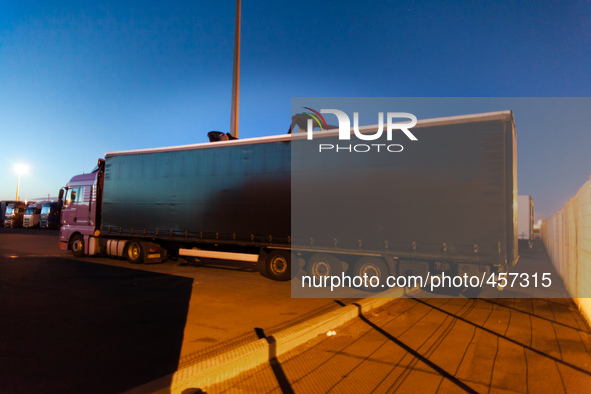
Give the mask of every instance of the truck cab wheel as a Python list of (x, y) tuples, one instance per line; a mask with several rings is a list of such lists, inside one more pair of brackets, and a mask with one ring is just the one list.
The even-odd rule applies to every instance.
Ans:
[(279, 250), (275, 250), (268, 254), (266, 260), (266, 272), (268, 277), (274, 280), (281, 281), (286, 281), (291, 279), (291, 253), (288, 251)]
[(143, 252), (141, 243), (138, 241), (129, 241), (125, 250), (125, 256), (128, 262), (134, 264), (139, 264), (143, 263)]
[(70, 248), (72, 252), (72, 254), (76, 257), (83, 257), (84, 255), (84, 240), (82, 235), (81, 234), (77, 234), (71, 239), (70, 244)]

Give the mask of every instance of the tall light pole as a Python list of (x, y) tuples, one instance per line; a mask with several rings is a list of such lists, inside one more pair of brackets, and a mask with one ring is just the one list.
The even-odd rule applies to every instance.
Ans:
[(19, 193), (20, 179), (21, 173), (22, 173), (26, 172), (27, 168), (25, 165), (21, 164), (17, 164), (16, 166), (15, 164), (15, 171), (16, 169), (18, 175), (17, 178), (16, 200), (17, 201), (19, 201)]
[(238, 138), (239, 101), (240, 63), (240, 33), (241, 11), (241, 0), (236, 0), (236, 16), (235, 31), (234, 52), (233, 73), (232, 96), (231, 121), (230, 134), (236, 138)]

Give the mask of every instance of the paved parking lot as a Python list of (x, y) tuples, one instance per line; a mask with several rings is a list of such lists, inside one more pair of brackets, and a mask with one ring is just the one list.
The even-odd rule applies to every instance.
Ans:
[(22, 229), (0, 229), (0, 314), (4, 322), (0, 327), (0, 386), (9, 388), (9, 392), (19, 392), (43, 388), (43, 392), (74, 392), (92, 382), (84, 391), (117, 392), (137, 386), (173, 372), (180, 361), (187, 362), (213, 352), (220, 352), (236, 343), (256, 338), (255, 327), (270, 332), (338, 307), (331, 299), (291, 299), (289, 283), (272, 281), (249, 269), (228, 266), (179, 266), (177, 262), (147, 265), (131, 265), (124, 260), (96, 257), (74, 259), (70, 253), (59, 250), (56, 230)]
[(520, 262), (509, 273), (550, 273), (554, 284), (543, 291), (549, 298), (530, 297), (536, 293), (531, 289), (516, 287), (502, 291), (490, 288), (483, 292), (487, 298), (472, 299), (463, 297), (449, 298), (415, 289), (401, 298), (393, 300), (382, 309), (358, 317), (333, 331), (306, 342), (289, 352), (270, 359), (269, 362), (214, 385), (199, 388), (211, 393), (240, 392), (246, 393), (275, 392), (417, 392), (434, 393), (465, 392), (474, 393), (587, 392), (591, 384), (591, 330), (571, 298), (563, 298), (568, 294), (552, 266), (541, 243), (537, 243), (533, 249), (522, 249)]
[(452, 393), (515, 393), (560, 392), (579, 393), (588, 392), (591, 385), (591, 333), (570, 299), (530, 299), (402, 298), (368, 316), (362, 317), (336, 330), (336, 335), (319, 337), (278, 358), (275, 364), (266, 365), (207, 389), (207, 393), (336, 392), (382, 393), (391, 392)]
[[(92, 257), (75, 259), (57, 247), (57, 231), (0, 229), (0, 327), (0, 384), (3, 392), (121, 392), (173, 373), (180, 364), (185, 365), (257, 339), (256, 328), (268, 335), (356, 300), (345, 299), (290, 299), (290, 283), (270, 281), (249, 269), (227, 266), (179, 266), (177, 262), (148, 265), (130, 265), (124, 260)], [(500, 392), (580, 392), (591, 386), (591, 332), (572, 301), (568, 299), (557, 276), (548, 298), (527, 298), (527, 291), (501, 292), (489, 289), (483, 292), (485, 299), (451, 298), (424, 298), (433, 294), (418, 292), (392, 302), (382, 309), (339, 328), (335, 336), (321, 336), (263, 366), (217, 385), (207, 388), (207, 392), (306, 392), (343, 391)], [(538, 244), (534, 249), (522, 251), (520, 270), (551, 269), (542, 246)]]

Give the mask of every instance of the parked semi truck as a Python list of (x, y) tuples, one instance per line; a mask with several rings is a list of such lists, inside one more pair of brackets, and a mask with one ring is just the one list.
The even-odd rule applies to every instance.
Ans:
[(6, 208), (7, 210), (8, 205), (12, 203), (16, 203), (16, 201), (9, 201), (3, 200), (5, 201), (0, 201), (0, 222), (1, 226), (4, 226), (5, 220)]
[(23, 217), (23, 227), (28, 228), (35, 227), (39, 226), (42, 206), (45, 203), (43, 202), (39, 202), (28, 204), (27, 208)]
[(27, 203), (20, 201), (16, 201), (18, 202), (13, 202), (8, 204), (5, 211), (4, 227), (12, 228), (21, 227), (23, 226), (23, 219), (25, 211), (27, 207)]
[(532, 197), (528, 195), (518, 195), (518, 239), (523, 242), (528, 242), (527, 243), (530, 248), (533, 246), (534, 230), (534, 205)]
[(42, 205), (40, 220), (40, 227), (43, 228), (57, 229), (60, 225), (61, 205), (57, 202), (47, 202)]
[[(63, 203), (60, 246), (78, 256), (100, 253), (124, 257), (132, 263), (161, 261), (165, 256), (238, 260), (254, 266), (264, 275), (276, 280), (288, 280), (300, 270), (318, 276), (347, 272), (379, 276), (431, 271), (475, 274), (504, 271), (517, 262), (517, 194), (515, 128), (512, 111), (492, 113), (422, 120), (412, 130), (418, 140), (408, 144), (404, 152), (395, 153), (385, 150), (371, 155), (350, 151), (333, 152), (319, 151), (318, 143), (338, 144), (338, 132), (320, 131), (309, 141), (304, 134), (297, 134), (161, 148), (107, 153), (92, 173), (74, 176), (60, 194)], [(360, 128), (361, 133), (375, 133), (376, 126)]]

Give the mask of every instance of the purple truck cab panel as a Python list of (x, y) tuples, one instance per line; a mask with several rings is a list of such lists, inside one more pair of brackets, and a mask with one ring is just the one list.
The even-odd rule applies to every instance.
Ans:
[(73, 177), (66, 186), (66, 192), (64, 198), (61, 216), (62, 225), (60, 229), (60, 246), (62, 249), (67, 248), (71, 238), (74, 234), (79, 233), (83, 235), (85, 253), (88, 254), (88, 242), (89, 238), (94, 232), (96, 228), (96, 206), (97, 176), (98, 172), (91, 172), (93, 173), (78, 175)]

